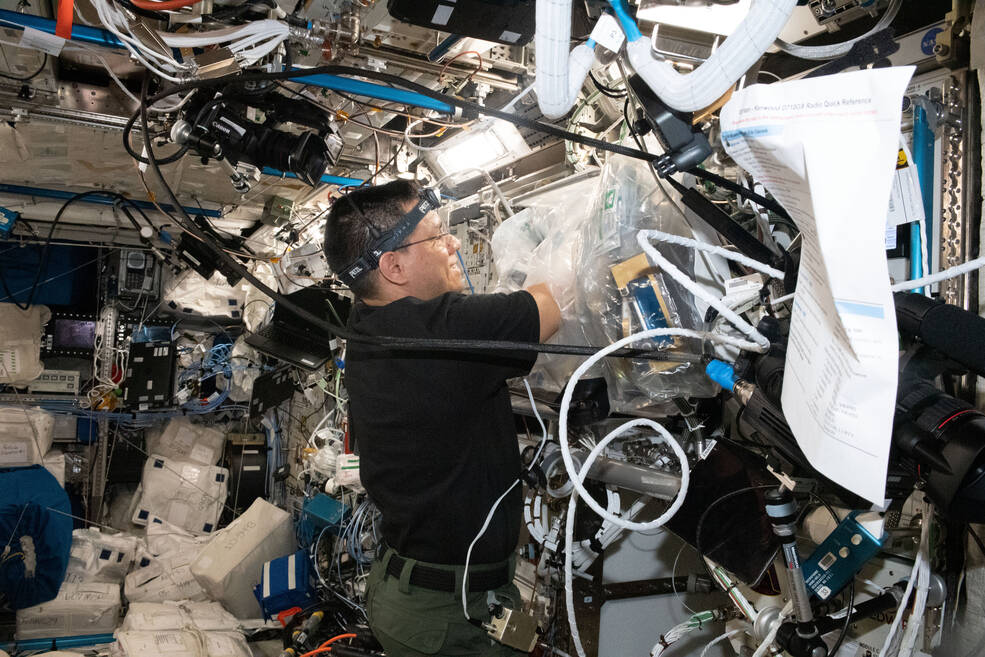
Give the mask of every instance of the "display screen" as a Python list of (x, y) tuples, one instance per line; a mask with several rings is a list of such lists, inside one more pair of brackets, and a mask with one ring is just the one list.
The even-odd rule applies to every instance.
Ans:
[(92, 350), (94, 345), (96, 322), (91, 320), (66, 319), (56, 318), (53, 322), (53, 339), (52, 348), (56, 350)]
[[(671, 531), (709, 558), (735, 574), (742, 580), (751, 584), (756, 583), (773, 560), (779, 545), (765, 512), (764, 497), (766, 491), (762, 489), (742, 492), (714, 504), (716, 500), (741, 489), (779, 483), (766, 469), (762, 459), (725, 441), (719, 441), (707, 458), (693, 467), (685, 503), (665, 526)], [(696, 541), (697, 524), (707, 509), (701, 528), (700, 541)]]

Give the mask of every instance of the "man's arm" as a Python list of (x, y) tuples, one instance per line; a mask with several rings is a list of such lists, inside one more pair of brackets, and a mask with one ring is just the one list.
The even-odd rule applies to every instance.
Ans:
[(538, 308), (540, 323), (540, 341), (544, 342), (556, 333), (560, 325), (561, 313), (558, 305), (546, 283), (538, 283), (525, 289), (533, 297)]

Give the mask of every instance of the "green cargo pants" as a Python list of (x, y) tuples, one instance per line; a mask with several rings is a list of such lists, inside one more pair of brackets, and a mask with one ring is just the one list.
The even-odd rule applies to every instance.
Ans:
[[(367, 578), (366, 599), (370, 627), (388, 657), (417, 657), (438, 655), (452, 657), (478, 656), (485, 657), (519, 657), (522, 653), (492, 640), (483, 630), (469, 623), (463, 613), (461, 601), (461, 578), (464, 568), (407, 560), (400, 578), (386, 574), (386, 566), (394, 551), (389, 548), (382, 560), (375, 561)], [(455, 572), (457, 593), (426, 589), (409, 583), (410, 571), (415, 563)], [(475, 592), (467, 595), (467, 608), (471, 617), (484, 622), (489, 621), (488, 601), (490, 596), (489, 592)], [(491, 592), (501, 604), (518, 609), (522, 603), (518, 589), (511, 583)], [(483, 570), (483, 566), (469, 566), (470, 574)]]

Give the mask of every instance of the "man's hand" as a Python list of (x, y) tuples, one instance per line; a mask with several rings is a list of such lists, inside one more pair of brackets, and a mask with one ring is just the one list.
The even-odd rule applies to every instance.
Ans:
[(540, 322), (540, 341), (545, 342), (556, 333), (560, 325), (561, 311), (555, 299), (546, 283), (538, 283), (525, 289), (533, 297), (538, 307)]

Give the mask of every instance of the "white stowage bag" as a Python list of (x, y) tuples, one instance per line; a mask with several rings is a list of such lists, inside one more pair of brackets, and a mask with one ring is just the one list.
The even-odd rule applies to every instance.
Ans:
[(207, 595), (192, 575), (190, 564), (209, 537), (195, 535), (153, 516), (147, 526), (146, 549), (138, 557), (137, 568), (126, 577), (124, 592), (129, 602), (151, 602), (205, 600)]
[(178, 602), (150, 603), (131, 603), (126, 616), (120, 629), (126, 631), (159, 631), (188, 629), (209, 632), (217, 631), (234, 632), (241, 626), (237, 620), (217, 602), (199, 602), (186, 600)]
[(42, 373), (44, 368), (40, 361), (40, 348), (43, 325), (49, 321), (51, 314), (46, 306), (32, 306), (27, 310), (22, 310), (12, 303), (0, 303), (0, 384), (23, 384), (34, 380)]
[(212, 598), (219, 601), (239, 619), (262, 617), (262, 612), (252, 592), (253, 588), (259, 581), (264, 562), (293, 553), (296, 549), (294, 530), (291, 515), (262, 499), (257, 499), (245, 512), (228, 526), (214, 535), (192, 564), (192, 573), (199, 583)]
[(191, 573), (191, 564), (194, 554), (175, 553), (150, 559), (147, 564), (135, 570), (126, 576), (124, 590), (126, 598), (130, 603), (139, 602), (161, 602), (169, 600), (190, 600), (201, 601), (206, 599), (207, 595)]
[(16, 639), (20, 640), (78, 635), (112, 633), (117, 626), (121, 607), (120, 589), (117, 583), (64, 583), (54, 600), (16, 611)]
[(125, 534), (112, 534), (102, 533), (97, 528), (74, 529), (69, 562), (64, 581), (78, 583), (101, 582), (119, 585), (133, 566), (142, 542), (136, 537)]
[(173, 630), (169, 631), (117, 631), (117, 654), (127, 657), (251, 657), (252, 654), (242, 635), (234, 632), (199, 632), (187, 630)]
[(147, 551), (151, 557), (165, 556), (180, 553), (197, 555), (200, 550), (209, 540), (208, 536), (195, 535), (156, 516), (152, 516), (147, 526), (146, 533)]
[(148, 447), (148, 451), (178, 461), (184, 461), (206, 465), (215, 465), (222, 455), (225, 439), (225, 433), (218, 428), (192, 423), (187, 417), (176, 417), (169, 420), (160, 436)]
[(193, 270), (189, 269), (179, 274), (165, 283), (163, 295), (164, 302), (171, 310), (181, 313), (216, 317), (221, 316), (240, 320), (248, 285), (245, 281), (236, 286), (230, 286), (223, 275), (217, 271), (208, 281)]
[(117, 643), (117, 654), (126, 657), (203, 657), (207, 656), (202, 638), (194, 632), (178, 631), (122, 631), (116, 633)]
[[(18, 467), (42, 464), (45, 455), (50, 449), (53, 442), (54, 419), (51, 414), (38, 407), (25, 409), (19, 406), (0, 406), (0, 467)], [(0, 341), (0, 354), (4, 348)]]
[(236, 402), (249, 402), (252, 395), (253, 382), (262, 373), (261, 360), (259, 353), (245, 342), (245, 338), (241, 335), (234, 343), (230, 358), (233, 364), (231, 381), (229, 385), (229, 400)]
[(141, 484), (141, 494), (132, 518), (134, 524), (145, 525), (153, 515), (194, 534), (209, 534), (215, 529), (227, 496), (228, 469), (169, 459), (159, 454), (152, 454), (145, 464)]
[(236, 632), (203, 632), (208, 657), (252, 657), (252, 653), (243, 636)]

